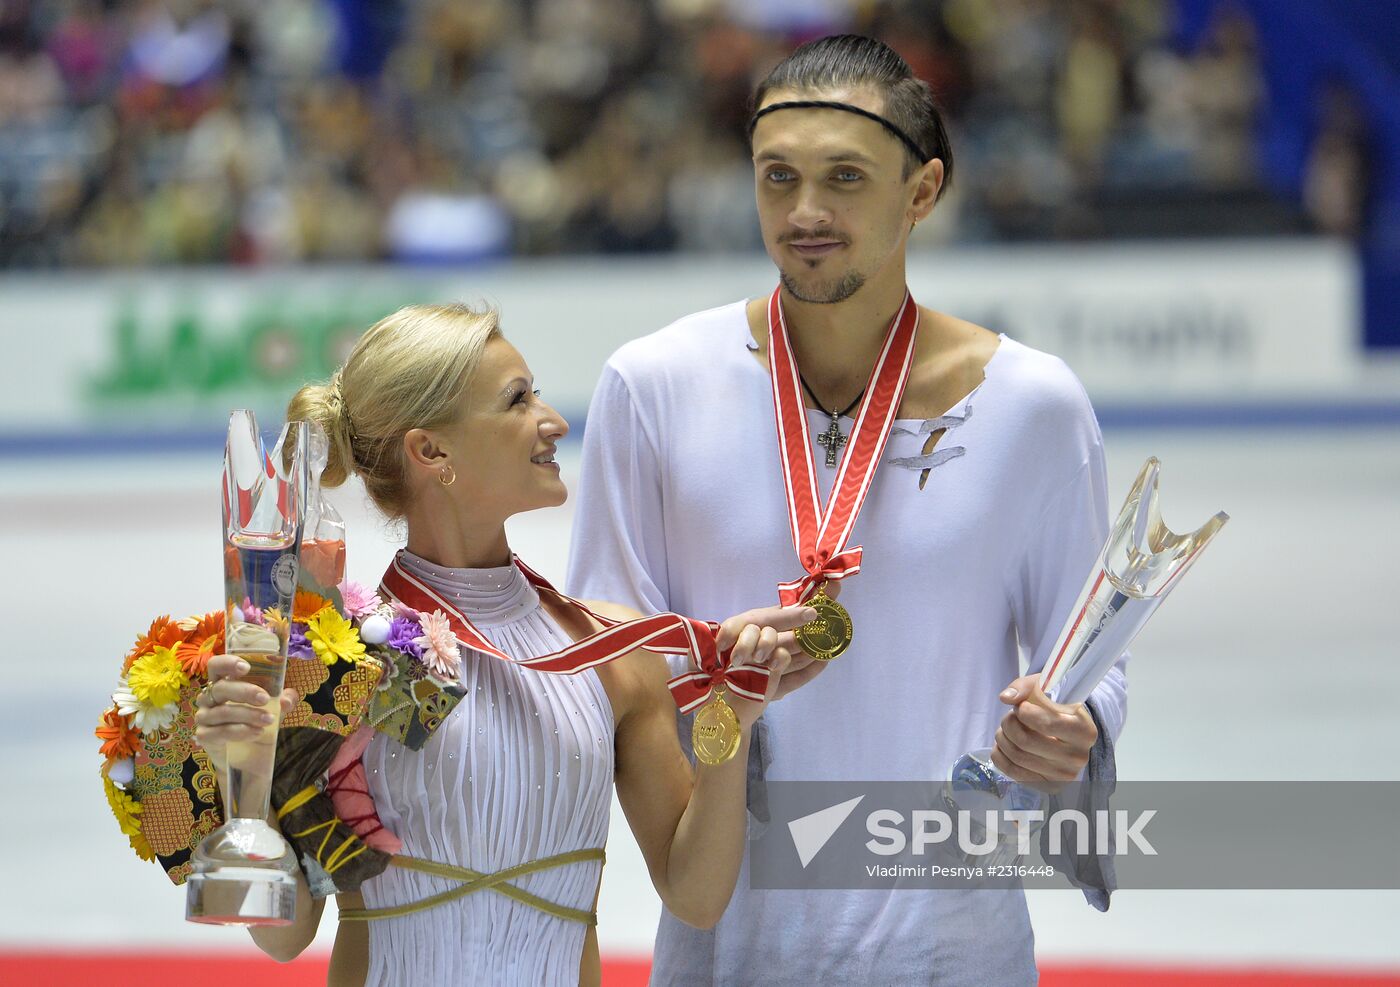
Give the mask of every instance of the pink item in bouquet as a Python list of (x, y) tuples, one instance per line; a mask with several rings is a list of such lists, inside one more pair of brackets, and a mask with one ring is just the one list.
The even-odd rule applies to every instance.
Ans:
[(326, 793), (330, 796), (338, 817), (351, 828), (362, 841), (373, 849), (392, 854), (400, 852), (402, 841), (382, 825), (368, 790), (362, 757), (373, 736), (373, 727), (363, 726), (344, 740), (330, 765)]

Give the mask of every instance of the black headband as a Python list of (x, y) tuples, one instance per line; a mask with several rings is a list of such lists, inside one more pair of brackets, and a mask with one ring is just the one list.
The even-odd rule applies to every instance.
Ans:
[(877, 114), (854, 105), (836, 101), (812, 100), (779, 101), (754, 112), (749, 124), (750, 141), (759, 118), (778, 110), (815, 108), (840, 110), (861, 116), (878, 123), (905, 144), (919, 162), (926, 163), (933, 158), (924, 152), (912, 138), (891, 121)]

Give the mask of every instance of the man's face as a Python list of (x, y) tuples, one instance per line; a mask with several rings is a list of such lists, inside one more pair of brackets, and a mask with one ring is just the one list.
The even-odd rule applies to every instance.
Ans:
[[(853, 113), (831, 109), (784, 109), (760, 118), (753, 135), (757, 208), (766, 249), (780, 271), (782, 283), (795, 298), (811, 303), (834, 303), (846, 300), (901, 252), (909, 227), (914, 178), (904, 178), (906, 156), (902, 144), (879, 124)], [(814, 92), (777, 89), (766, 96), (763, 105), (800, 99), (821, 99), (848, 103), (882, 115), (884, 98), (872, 90), (863, 88)]]

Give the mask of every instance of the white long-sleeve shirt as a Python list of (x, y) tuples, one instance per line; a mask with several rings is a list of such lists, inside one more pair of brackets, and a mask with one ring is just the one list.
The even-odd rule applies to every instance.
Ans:
[[(767, 780), (942, 780), (958, 754), (990, 744), (1006, 708), (996, 696), (1015, 676), (1041, 667), (1107, 534), (1108, 501), (1101, 434), (1083, 387), (1061, 360), (1002, 337), (979, 387), (954, 405), (925, 482), (918, 460), (922, 452), (921, 420), (897, 421), (849, 544), (864, 546), (863, 572), (844, 583), (840, 599), (854, 619), (854, 642), (819, 678), (766, 710), (762, 769)], [(589, 411), (568, 582), (571, 594), (716, 620), (777, 600), (777, 583), (803, 574), (790, 538), (768, 373), (754, 357), (743, 301), (693, 315), (621, 348), (607, 363)], [(895, 891), (770, 891), (750, 889), (746, 864), (730, 906), (714, 932), (701, 933), (663, 915), (653, 966), (654, 983), (882, 983), (1030, 984), (1035, 977), (1029, 921), (1021, 892)], [(1091, 697), (1099, 722), (1116, 739), (1126, 711), (1122, 660)], [(824, 504), (834, 477), (818, 450), (816, 469)], [(813, 437), (827, 428), (827, 415), (808, 411)]]

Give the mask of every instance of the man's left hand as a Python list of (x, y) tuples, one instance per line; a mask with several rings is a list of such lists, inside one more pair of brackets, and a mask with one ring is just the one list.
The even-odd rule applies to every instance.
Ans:
[(1098, 738), (1098, 731), (1085, 704), (1066, 705), (1052, 702), (1040, 687), (1038, 674), (1016, 678), (998, 698), (1012, 707), (997, 730), (992, 760), (997, 768), (1014, 780), (1051, 793), (1059, 791), (1066, 783), (1076, 780), (1088, 762), (1089, 754)]

